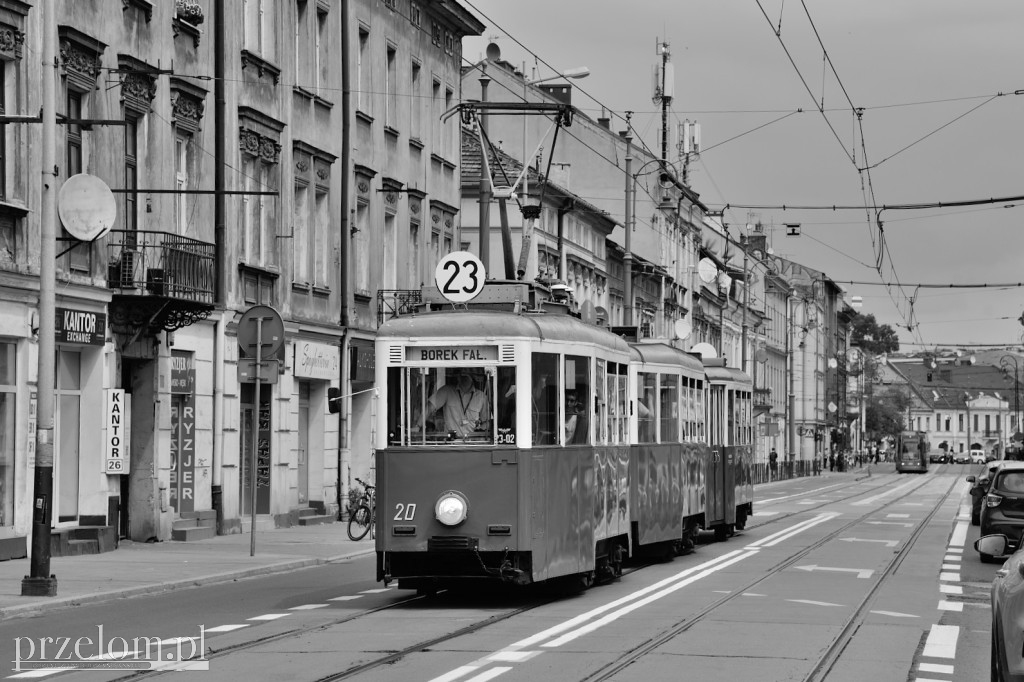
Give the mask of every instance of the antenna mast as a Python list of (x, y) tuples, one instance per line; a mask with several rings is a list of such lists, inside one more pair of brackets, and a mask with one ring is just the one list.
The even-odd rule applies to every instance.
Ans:
[(656, 105), (660, 104), (662, 111), (661, 160), (666, 163), (668, 159), (668, 111), (673, 98), (674, 88), (674, 75), (670, 57), (669, 43), (665, 40), (656, 44), (656, 54), (660, 54), (662, 58), (662, 63), (654, 68), (654, 77), (652, 101)]

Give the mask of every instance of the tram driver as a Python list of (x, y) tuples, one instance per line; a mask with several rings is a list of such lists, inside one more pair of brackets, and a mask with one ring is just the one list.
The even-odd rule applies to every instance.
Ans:
[(448, 382), (437, 390), (426, 402), (430, 413), (441, 410), (444, 418), (445, 430), (450, 433), (454, 433), (456, 437), (463, 438), (475, 431), (481, 426), (483, 419), (487, 418), (487, 401), (484, 393), (476, 387), (469, 372), (462, 372), (459, 376), (457, 385)]

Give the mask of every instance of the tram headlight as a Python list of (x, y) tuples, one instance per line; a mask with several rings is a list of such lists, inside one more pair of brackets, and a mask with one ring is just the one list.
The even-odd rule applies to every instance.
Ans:
[(460, 524), (467, 518), (468, 512), (468, 503), (465, 497), (460, 493), (456, 491), (447, 491), (440, 496), (435, 505), (435, 515), (438, 521), (447, 526), (456, 526)]

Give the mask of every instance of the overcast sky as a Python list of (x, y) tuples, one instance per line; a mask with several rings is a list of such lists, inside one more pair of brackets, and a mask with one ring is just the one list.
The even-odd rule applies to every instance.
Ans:
[[(574, 104), (596, 119), (603, 105), (613, 112), (612, 130), (624, 129), (623, 112), (634, 111), (633, 128), (651, 149), (659, 150), (660, 110), (651, 101), (651, 69), (658, 61), (656, 42), (668, 41), (676, 78), (670, 121), (696, 120), (701, 124), (703, 154), (691, 166), (691, 185), (713, 211), (729, 204), (725, 217), (734, 238), (746, 223), (759, 220), (769, 227), (775, 253), (822, 271), (864, 302), (860, 310), (895, 328), (905, 351), (977, 344), (1021, 345), (1024, 288), (990, 286), (1024, 282), (1024, 201), (967, 207), (882, 211), (885, 250), (881, 269), (875, 206), (943, 203), (1024, 195), (1024, 1), (1020, 0), (802, 0), (630, 0), (459, 0), (488, 26), (482, 38), (464, 41), (464, 58), (476, 62), (492, 40), (500, 47), (502, 58), (545, 76), (585, 64), (591, 76), (575, 82)], [(859, 210), (782, 210), (782, 206), (856, 206)], [(787, 237), (784, 223), (801, 223), (800, 237)], [(949, 289), (964, 284), (989, 284), (990, 288)], [(852, 109), (864, 108), (860, 124)], [(920, 283), (948, 287), (915, 289)], [(880, 285), (900, 281), (904, 289)]]

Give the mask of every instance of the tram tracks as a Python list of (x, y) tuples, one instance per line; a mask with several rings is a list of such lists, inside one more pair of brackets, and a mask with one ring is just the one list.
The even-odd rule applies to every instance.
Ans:
[[(622, 654), (618, 658), (587, 677), (581, 678), (581, 682), (601, 682), (609, 680), (633, 664), (698, 624), (719, 609), (800, 561), (809, 554), (827, 544), (863, 522), (866, 516), (861, 516), (828, 533), (808, 546), (774, 565), (757, 578), (751, 580), (684, 619)], [(934, 516), (951, 494), (958, 480), (954, 479), (944, 494), (931, 510), (913, 529), (909, 537), (879, 572), (879, 577), (855, 607), (844, 625), (830, 644), (822, 653), (804, 678), (804, 682), (815, 682), (825, 679), (863, 622), (869, 605), (876, 594), (913, 548), (919, 537)], [(884, 510), (901, 500), (893, 499), (872, 510), (872, 514)], [(930, 477), (911, 489), (916, 491), (931, 481)], [(849, 499), (861, 496), (864, 492), (844, 498)]]

